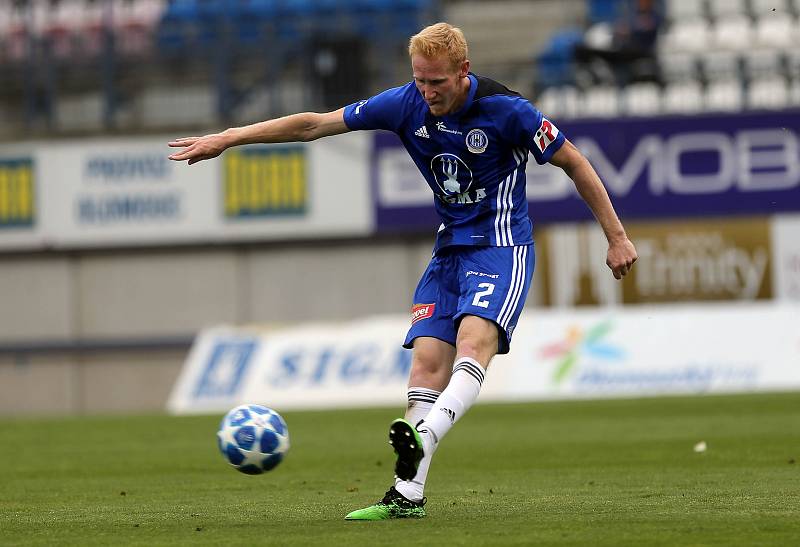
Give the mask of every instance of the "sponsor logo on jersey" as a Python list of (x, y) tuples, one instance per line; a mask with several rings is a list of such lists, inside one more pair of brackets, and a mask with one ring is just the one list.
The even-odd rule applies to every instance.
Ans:
[(446, 126), (445, 122), (441, 121), (440, 121), (436, 123), (437, 131), (449, 133), (457, 135), (462, 135), (463, 133), (459, 131), (450, 129)]
[(550, 144), (555, 141), (559, 133), (559, 132), (555, 125), (547, 119), (543, 117), (539, 128), (534, 137), (534, 142), (542, 154)]
[(468, 133), (465, 139), (466, 144), (469, 151), (476, 154), (484, 153), (488, 145), (488, 138), (484, 131), (480, 129), (471, 129)]
[[(442, 201), (449, 204), (470, 204), (477, 203), (483, 200), (486, 196), (485, 188), (477, 188), (457, 195), (449, 196), (436, 196)], [(484, 237), (482, 236), (471, 236), (474, 237)]]
[(419, 137), (426, 138), (430, 138), (429, 134), (427, 130), (426, 126), (423, 125), (414, 132), (414, 135)]
[(486, 277), (494, 279), (498, 279), (499, 278), (499, 274), (489, 274), (481, 272), (473, 271), (469, 270), (471, 271), (467, 271), (465, 276), (468, 277), (472, 275), (480, 277)]
[(412, 315), (411, 323), (413, 324), (421, 320), (426, 319), (432, 317), (435, 309), (435, 303), (428, 304), (414, 304), (411, 310), (411, 317)]
[(438, 186), (446, 198), (466, 193), (471, 187), (473, 180), (473, 176), (471, 170), (463, 160), (454, 154), (446, 153), (435, 156), (431, 161), (431, 169)]
[(363, 100), (358, 102), (354, 112), (355, 115), (359, 115), (362, 108), (367, 102), (367, 100)]
[[(468, 191), (454, 196), (439, 196), (439, 199), (444, 202), (450, 204), (473, 204), (482, 201), (486, 196), (485, 188), (477, 188), (477, 189)], [(485, 237), (483, 236), (470, 236), (473, 237)]]

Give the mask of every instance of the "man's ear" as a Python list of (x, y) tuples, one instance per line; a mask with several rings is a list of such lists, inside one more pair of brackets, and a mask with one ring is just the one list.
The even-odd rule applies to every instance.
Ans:
[(470, 61), (468, 60), (464, 60), (461, 65), (459, 73), (460, 78), (466, 77), (469, 72), (470, 66)]

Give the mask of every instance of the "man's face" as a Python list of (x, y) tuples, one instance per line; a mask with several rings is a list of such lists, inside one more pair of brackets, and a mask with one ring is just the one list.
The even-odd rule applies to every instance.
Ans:
[(417, 88), (429, 107), (431, 112), (435, 116), (442, 116), (453, 112), (462, 105), (466, 95), (466, 90), (461, 80), (467, 75), (469, 68), (469, 61), (464, 61), (460, 67), (454, 69), (449, 59), (445, 56), (430, 58), (420, 55), (413, 55), (411, 59), (414, 80)]

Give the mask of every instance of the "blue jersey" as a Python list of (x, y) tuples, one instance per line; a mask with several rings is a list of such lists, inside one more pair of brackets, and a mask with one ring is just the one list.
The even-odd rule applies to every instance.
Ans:
[(495, 81), (469, 73), (470, 85), (466, 102), (457, 112), (440, 117), (433, 116), (413, 81), (403, 86), (387, 90), (367, 100), (351, 104), (344, 109), (344, 121), (351, 130), (378, 129), (388, 130), (397, 134), (435, 195), (434, 203), (442, 222), (436, 240), (435, 251), (454, 245), (503, 246), (532, 244), (532, 226), (528, 213), (525, 171), (529, 151), (540, 165), (547, 162), (566, 139), (529, 101)]

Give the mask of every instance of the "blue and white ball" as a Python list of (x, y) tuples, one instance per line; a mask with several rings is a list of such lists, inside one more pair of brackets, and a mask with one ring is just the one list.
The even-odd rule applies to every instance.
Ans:
[(254, 475), (261, 474), (274, 468), (281, 462), (289, 448), (289, 438), (287, 424), (277, 412), (261, 405), (245, 404), (230, 410), (222, 420), (217, 435), (219, 448), (224, 457), (230, 464), (243, 473)]

